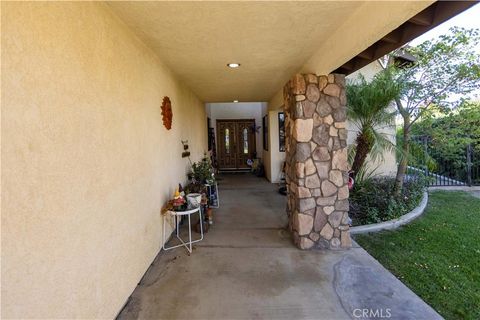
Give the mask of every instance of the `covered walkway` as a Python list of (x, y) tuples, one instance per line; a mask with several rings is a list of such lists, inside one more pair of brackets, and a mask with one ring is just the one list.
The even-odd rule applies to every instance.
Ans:
[(349, 319), (361, 316), (365, 309), (378, 315), (391, 313), (390, 319), (435, 319), (441, 317), (356, 244), (351, 250), (336, 251), (324, 250), (300, 251), (292, 244), (289, 234), (283, 228), (287, 223), (285, 215), (285, 197), (277, 193), (274, 185), (248, 174), (232, 174), (222, 176), (220, 182), (220, 208), (214, 211), (215, 223), (203, 242), (199, 243), (191, 256), (187, 255), (185, 250), (161, 251), (119, 315), (120, 319), (336, 319)]
[[(1, 319), (111, 319), (120, 314), (121, 318), (207, 319), (216, 318), (314, 318), (327, 319), (357, 317), (361, 308), (372, 308), (373, 316), (387, 315), (389, 307), (393, 318), (434, 318), (431, 310), (357, 246), (346, 252), (335, 249), (350, 247), (348, 216), (346, 94), (344, 76), (350, 74), (476, 3), (468, 1), (232, 1), (67, 1), (63, 2), (1, 1), (1, 27), (2, 115)], [(225, 176), (220, 185), (221, 208), (215, 211), (215, 226), (189, 257), (180, 249), (159, 253), (165, 233), (160, 213), (180, 183), (185, 184), (191, 164), (185, 156), (187, 144), (191, 162), (200, 161), (212, 146), (212, 128), (204, 103), (226, 103), (261, 102), (263, 110), (255, 124), (235, 123), (235, 130), (225, 127), (228, 146), (238, 152), (230, 168), (242, 168), (248, 154), (272, 166), (267, 172), (280, 172), (276, 155), (285, 151), (285, 171), (289, 187), (289, 201), (275, 192), (275, 186), (251, 176)], [(277, 146), (271, 140), (255, 154), (250, 127), (260, 139), (259, 125), (264, 118), (266, 137), (278, 136)], [(285, 206), (289, 211), (291, 232), (299, 249), (310, 249), (320, 245), (333, 251), (300, 251), (292, 244), (290, 232), (281, 229), (286, 225)], [(243, 133), (243, 154), (234, 142)], [(279, 111), (283, 112), (284, 130), (280, 130)]]

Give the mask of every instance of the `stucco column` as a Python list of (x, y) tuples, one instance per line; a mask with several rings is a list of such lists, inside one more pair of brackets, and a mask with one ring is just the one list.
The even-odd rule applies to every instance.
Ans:
[(289, 217), (289, 227), (296, 245), (302, 249), (309, 249), (314, 247), (335, 249), (343, 247), (347, 248), (351, 246), (348, 221), (348, 214), (349, 206), (348, 199), (347, 144), (345, 79), (343, 75), (333, 74), (326, 76), (319, 76), (311, 74), (302, 75), (297, 73), (284, 87), (284, 101), (286, 145), (286, 178), (288, 194), (287, 212)]

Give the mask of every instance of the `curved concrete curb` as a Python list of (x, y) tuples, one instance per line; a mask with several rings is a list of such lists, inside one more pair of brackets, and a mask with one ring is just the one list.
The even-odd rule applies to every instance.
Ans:
[(350, 229), (350, 234), (361, 234), (365, 233), (376, 232), (384, 230), (392, 230), (397, 228), (410, 222), (422, 214), (423, 214), (428, 202), (428, 193), (429, 192), (425, 191), (422, 199), (419, 205), (414, 209), (410, 212), (398, 218), (392, 220), (379, 223), (360, 226), (352, 227)]

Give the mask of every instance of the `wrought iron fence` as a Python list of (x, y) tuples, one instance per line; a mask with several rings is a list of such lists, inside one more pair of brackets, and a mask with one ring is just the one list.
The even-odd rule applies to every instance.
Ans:
[(476, 152), (470, 143), (463, 148), (458, 148), (459, 153), (451, 157), (447, 157), (436, 148), (432, 146), (431, 142), (427, 136), (417, 136), (412, 139), (413, 159), (407, 171), (407, 178), (420, 174), (428, 178), (429, 186), (467, 186), (480, 185), (480, 152)]

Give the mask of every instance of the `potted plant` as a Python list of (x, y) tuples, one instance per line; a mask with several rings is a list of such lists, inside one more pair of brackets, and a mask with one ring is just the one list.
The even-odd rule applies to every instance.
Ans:
[(202, 184), (211, 184), (215, 183), (215, 178), (212, 165), (209, 159), (205, 154), (201, 161), (192, 164), (191, 172), (189, 173), (189, 177), (193, 183)]

